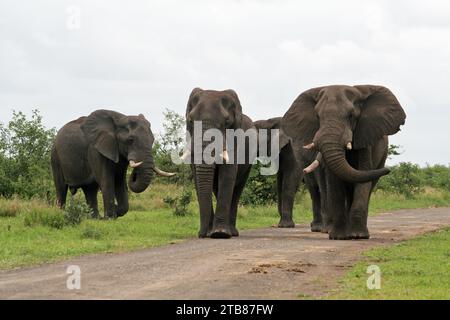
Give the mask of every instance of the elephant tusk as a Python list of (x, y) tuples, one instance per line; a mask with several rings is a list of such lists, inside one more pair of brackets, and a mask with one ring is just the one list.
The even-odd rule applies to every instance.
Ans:
[(302, 171), (306, 174), (312, 173), (314, 171), (320, 166), (320, 162), (322, 161), (322, 154), (319, 152), (317, 155), (315, 160), (306, 168)]
[(347, 150), (352, 150), (352, 144), (353, 143), (349, 142), (348, 143), (346, 146)]
[(314, 148), (315, 146), (314, 142), (312, 143), (311, 143), (302, 147), (305, 149), (310, 150)]
[(171, 173), (163, 171), (155, 167), (154, 166), (153, 171), (156, 173), (161, 176), (168, 177), (172, 177), (176, 175), (176, 173)]
[(304, 173), (307, 174), (311, 173), (317, 169), (320, 165), (320, 162), (318, 160), (314, 160), (308, 167), (303, 170)]
[(143, 163), (144, 162), (140, 162), (136, 163), (135, 161), (131, 160), (130, 159), (129, 166), (132, 168), (136, 168), (142, 165)]
[(229, 161), (229, 156), (227, 150), (223, 150), (223, 151), (221, 155), (221, 156), (225, 163), (228, 163)]

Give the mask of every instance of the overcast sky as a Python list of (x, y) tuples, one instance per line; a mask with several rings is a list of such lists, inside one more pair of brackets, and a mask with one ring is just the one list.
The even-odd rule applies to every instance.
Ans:
[(391, 138), (391, 143), (403, 145), (404, 153), (390, 162), (409, 161), (421, 164), (450, 164), (450, 1), (421, 0), (371, 1), (277, 1), (273, 0), (243, 1), (180, 1), (127, 1), (0, 0), (0, 122), (8, 122), (13, 109), (28, 113), (35, 108), (41, 110), (47, 126), (59, 128), (67, 122), (99, 108), (108, 108), (127, 114), (145, 114), (152, 124), (154, 133), (160, 132), (164, 107), (183, 114), (190, 91), (197, 86), (207, 89), (236, 89), (245, 113), (255, 120), (283, 115), (297, 96), (303, 91), (313, 87), (332, 84), (377, 84), (386, 86), (394, 92), (407, 113), (407, 121), (401, 132)]

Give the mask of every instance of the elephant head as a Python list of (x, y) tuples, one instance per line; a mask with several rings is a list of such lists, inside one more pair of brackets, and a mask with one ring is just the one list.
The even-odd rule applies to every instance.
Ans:
[(106, 110), (97, 110), (87, 117), (84, 123), (81, 127), (87, 140), (88, 144), (103, 156), (116, 164), (123, 160), (127, 161), (133, 170), (128, 182), (130, 189), (136, 193), (140, 193), (146, 190), (152, 180), (154, 172), (164, 176), (171, 176), (175, 174), (165, 172), (156, 168), (154, 162), (152, 154), (152, 147), (154, 142), (154, 138), (150, 124), (142, 114), (138, 116), (126, 116), (117, 112)]
[(356, 150), (369, 147), (385, 136), (397, 133), (405, 122), (406, 116), (399, 102), (390, 90), (384, 87), (371, 85), (353, 86), (336, 85), (311, 89), (301, 94), (295, 101), (282, 120), (282, 127), (285, 133), (296, 142), (297, 148), (301, 143), (308, 149), (317, 149), (322, 155), (328, 168), (337, 176), (346, 182), (359, 183), (374, 180), (390, 172), (387, 168), (364, 171), (357, 170), (350, 166), (345, 157), (346, 150)]
[[(208, 90), (204, 90), (199, 88), (195, 88), (190, 95), (186, 111), (187, 130), (192, 137), (194, 122), (202, 122), (202, 138), (204, 132), (210, 129), (216, 129), (221, 131), (224, 140), (223, 147), (223, 151), (221, 155), (224, 161), (228, 162), (227, 142), (226, 144), (226, 129), (237, 129), (241, 127), (242, 119), (242, 108), (238, 97), (235, 91), (231, 90), (220, 91)], [(202, 143), (202, 150), (208, 143), (204, 141), (198, 141), (194, 143)], [(192, 145), (189, 150), (193, 150)], [(195, 142), (192, 139), (191, 144)]]

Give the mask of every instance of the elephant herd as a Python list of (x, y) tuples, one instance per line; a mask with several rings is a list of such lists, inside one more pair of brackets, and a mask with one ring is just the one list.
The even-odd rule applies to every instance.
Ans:
[[(190, 95), (186, 110), (186, 125), (189, 138), (187, 149), (182, 159), (189, 160), (194, 178), (200, 214), (200, 224), (199, 237), (226, 238), (239, 236), (236, 224), (239, 201), (255, 159), (260, 153), (259, 146), (273, 143), (272, 139), (277, 139), (276, 157), (279, 163), (277, 172), (278, 210), (281, 218), (278, 226), (282, 228), (295, 228), (292, 216), (295, 194), (300, 183), (303, 180), (311, 196), (313, 211), (312, 231), (328, 233), (330, 239), (369, 239), (369, 232), (367, 227), (368, 207), (371, 194), (379, 178), (390, 171), (384, 167), (388, 152), (388, 136), (397, 133), (405, 121), (406, 115), (394, 94), (386, 87), (370, 85), (354, 86), (335, 85), (310, 89), (300, 94), (283, 117), (253, 122), (243, 111), (238, 96), (234, 90), (217, 91), (195, 88)], [(127, 116), (113, 111), (99, 110), (86, 117), (82, 117), (65, 125), (57, 134), (52, 152), (52, 168), (59, 207), (64, 207), (68, 190), (74, 193), (81, 188), (95, 216), (99, 216), (97, 194), (101, 189), (103, 197), (105, 217), (114, 218), (125, 215), (128, 210), (128, 190), (126, 180), (127, 167), (134, 168), (127, 183), (132, 192), (141, 193), (151, 184), (154, 173), (165, 176), (174, 175), (156, 168), (152, 157), (153, 135), (149, 123), (143, 115)], [(225, 139), (215, 159), (220, 161), (193, 161), (196, 153), (205, 151), (209, 146), (207, 141), (196, 136), (194, 126), (201, 122), (202, 138), (212, 129), (226, 136), (229, 130), (255, 131), (276, 130), (277, 134), (259, 142), (256, 154), (244, 152), (244, 161), (237, 161), (238, 153), (233, 151), (230, 159), (229, 152), (238, 142), (234, 139)], [(245, 150), (251, 150), (251, 141), (245, 140)], [(216, 200), (215, 209), (213, 205), (213, 194)]]

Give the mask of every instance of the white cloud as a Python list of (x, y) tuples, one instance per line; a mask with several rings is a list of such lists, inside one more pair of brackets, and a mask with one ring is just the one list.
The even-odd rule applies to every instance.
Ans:
[[(392, 138), (393, 142), (404, 146), (405, 153), (396, 160), (424, 163), (450, 163), (450, 148), (440, 149), (441, 141), (449, 138), (450, 128), (446, 124), (449, 119), (450, 31), (450, 2), (429, 0), (425, 7), (422, 1), (363, 1), (359, 0), (302, 2), (296, 1), (253, 0), (217, 1), (135, 1), (125, 4), (121, 1), (80, 0), (76, 1), (29, 1), (27, 7), (10, 0), (3, 0), (0, 9), (0, 122), (10, 118), (12, 108), (28, 111), (39, 106), (48, 125), (60, 127), (66, 122), (100, 107), (106, 107), (130, 114), (145, 113), (156, 130), (161, 128), (163, 107), (168, 107), (183, 114), (187, 98), (192, 88), (198, 86), (215, 89), (234, 88), (240, 96), (245, 111), (253, 120), (283, 115), (293, 101), (303, 90), (323, 84), (356, 84), (369, 83), (386, 85), (398, 96), (408, 115), (407, 123), (402, 132)], [(71, 5), (79, 6), (81, 12), (80, 29), (67, 30), (67, 8)]]

